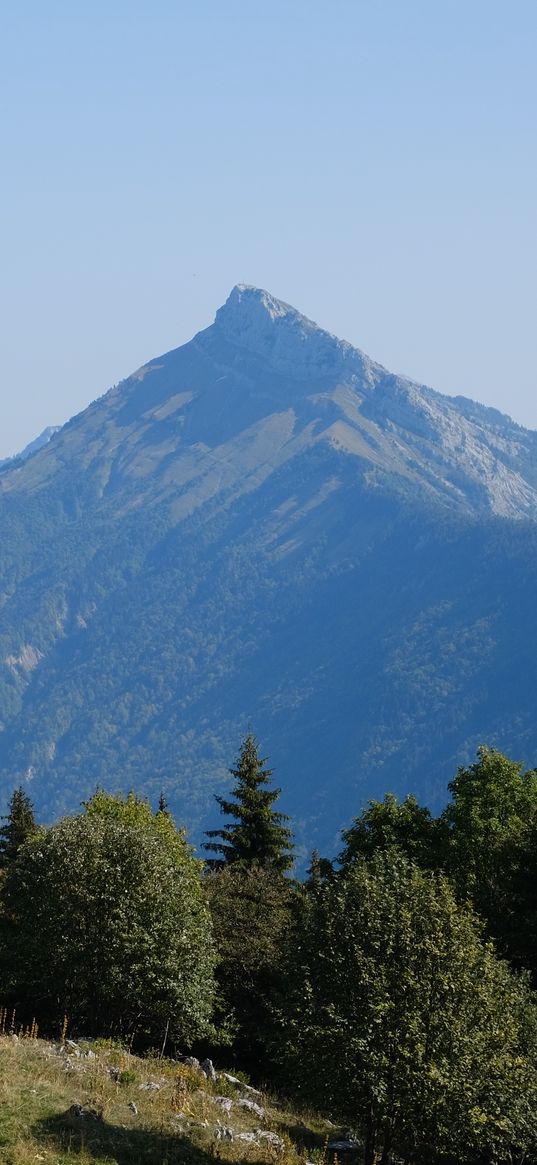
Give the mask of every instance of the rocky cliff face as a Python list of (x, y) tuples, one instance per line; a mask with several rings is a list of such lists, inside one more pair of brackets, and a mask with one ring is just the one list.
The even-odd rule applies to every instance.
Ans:
[(460, 398), (448, 398), (393, 374), (262, 290), (237, 286), (211, 326), (182, 347), (149, 363), (95, 402), (22, 463), (5, 466), (0, 474), (0, 697), (2, 701), (0, 753), (5, 789), (26, 778), (43, 813), (71, 808), (96, 783), (143, 787), (153, 796), (163, 786), (181, 816), (198, 825), (208, 817), (211, 792), (221, 786), (242, 732), (250, 719), (278, 769), (288, 808), (301, 818), (304, 834), (328, 843), (365, 797), (393, 788), (439, 799), (455, 764), (484, 739), (527, 755), (537, 744), (525, 690), (533, 677), (534, 520), (537, 513), (537, 437), (498, 412)]

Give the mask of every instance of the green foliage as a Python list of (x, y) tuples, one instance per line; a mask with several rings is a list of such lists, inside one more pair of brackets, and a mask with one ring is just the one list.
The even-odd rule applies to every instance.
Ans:
[(50, 1015), (66, 1015), (96, 1032), (125, 1033), (135, 1029), (159, 1035), (169, 1020), (170, 1034), (188, 1043), (209, 1031), (214, 985), (213, 974), (215, 961), (210, 922), (200, 879), (200, 866), (167, 815), (152, 815), (148, 804), (133, 797), (122, 800), (98, 792), (82, 815), (65, 819), (26, 842), (6, 883), (5, 901), (11, 924), (10, 948), (14, 983), (26, 999), (39, 1000)]
[(343, 835), (345, 847), (339, 858), (343, 874), (357, 861), (394, 848), (424, 869), (444, 870), (451, 879), (461, 900), (470, 901), (485, 923), (488, 934), (516, 967), (524, 967), (537, 976), (537, 905), (534, 886), (537, 880), (537, 771), (524, 771), (520, 763), (512, 761), (497, 750), (480, 746), (474, 765), (460, 768), (449, 786), (451, 798), (444, 812), (436, 818), (411, 795), (401, 802), (391, 793), (381, 802), (372, 800)]
[(0, 830), (0, 868), (9, 868), (16, 858), (20, 848), (37, 830), (32, 802), (24, 790), (20, 787), (13, 792), (9, 806), (9, 813), (2, 818), (6, 823)]
[(479, 924), (469, 910), (458, 905), (447, 880), (421, 871), (393, 849), (352, 866), (345, 877), (329, 880), (305, 896), (303, 913), (291, 950), (289, 976), (281, 1009), (283, 1056), (296, 1091), (359, 1131), (365, 1141), (365, 1165), (371, 1165), (377, 1153), (385, 1163), (393, 1151), (411, 1160), (419, 1151), (429, 1160), (441, 1153), (482, 1156), (488, 1160), (508, 1160), (512, 1152), (525, 1153), (535, 1148), (537, 1135), (537, 1094), (535, 1009), (525, 982), (518, 980), (482, 941)]
[(212, 917), (215, 942), (219, 957), (217, 972), (218, 994), (217, 1007), (219, 1027), (232, 1033), (234, 1054), (242, 1066), (255, 1066), (262, 1058), (265, 1064), (272, 1025), (272, 1005), (286, 968), (286, 940), (289, 934), (296, 893), (294, 884), (283, 878), (274, 877), (273, 869), (234, 863), (208, 874), (205, 879), (205, 886)]
[(282, 790), (267, 788), (273, 771), (263, 768), (266, 760), (259, 758), (257, 742), (254, 736), (249, 734), (242, 743), (237, 762), (237, 767), (230, 771), (236, 782), (232, 791), (235, 801), (216, 796), (221, 812), (235, 820), (223, 829), (207, 831), (207, 837), (221, 839), (205, 843), (204, 848), (221, 856), (216, 859), (209, 859), (207, 864), (215, 870), (226, 865), (257, 866), (281, 873), (291, 868), (293, 861), (291, 854), (292, 846), (292, 834), (284, 823), (288, 820), (287, 816), (274, 810), (273, 805)]
[(468, 897), (485, 920), (490, 933), (512, 960), (537, 971), (537, 904), (535, 900), (535, 887), (537, 827), (537, 771), (523, 771), (522, 765), (509, 759), (496, 750), (481, 746), (478, 751), (478, 761), (467, 768), (460, 768), (450, 786), (451, 800), (442, 817), (449, 831), (446, 867), (461, 895)]
[(117, 1076), (117, 1082), (121, 1085), (129, 1085), (135, 1083), (137, 1080), (137, 1073), (131, 1068), (125, 1068), (120, 1070)]
[(345, 869), (357, 860), (372, 857), (376, 852), (396, 848), (410, 859), (423, 868), (437, 868), (442, 865), (447, 832), (442, 821), (433, 817), (428, 808), (420, 806), (415, 796), (410, 795), (401, 803), (394, 794), (388, 793), (382, 802), (371, 800), (349, 829), (342, 831), (345, 847), (338, 860)]
[(154, 814), (146, 798), (139, 797), (132, 791), (125, 796), (111, 794), (102, 790), (98, 790), (84, 806), (86, 813), (90, 816), (96, 816), (120, 822), (129, 827), (136, 827), (151, 832), (167, 850), (171, 858), (181, 871), (185, 864), (185, 858), (189, 855), (191, 867), (200, 873), (204, 863), (194, 860), (192, 847), (186, 842), (186, 832), (182, 829), (178, 830), (170, 813), (159, 804), (159, 810)]
[(321, 857), (317, 849), (314, 849), (311, 854), (310, 865), (306, 872), (306, 877), (305, 886), (309, 889), (317, 889), (322, 885), (324, 881), (334, 877), (335, 871), (333, 863), (328, 859)]

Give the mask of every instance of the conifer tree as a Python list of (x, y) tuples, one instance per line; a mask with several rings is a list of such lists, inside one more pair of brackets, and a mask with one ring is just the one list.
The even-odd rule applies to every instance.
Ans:
[(231, 864), (238, 864), (246, 868), (253, 866), (270, 869), (283, 873), (292, 866), (292, 834), (286, 824), (288, 817), (272, 808), (282, 790), (268, 788), (272, 770), (263, 767), (267, 758), (259, 758), (256, 737), (248, 733), (242, 744), (236, 764), (229, 772), (236, 779), (232, 794), (234, 801), (216, 795), (221, 812), (234, 820), (223, 828), (207, 831), (207, 836), (213, 840), (205, 843), (204, 848), (221, 856), (207, 860), (208, 867), (219, 870)]
[(311, 856), (310, 865), (306, 872), (307, 877), (305, 883), (306, 888), (310, 890), (315, 890), (320, 888), (329, 880), (334, 877), (334, 869), (331, 860), (321, 857), (317, 849), (313, 849)]
[(0, 830), (0, 868), (8, 868), (16, 858), (20, 848), (37, 830), (32, 802), (20, 785), (13, 793), (10, 800), (9, 813), (1, 818), (6, 823)]
[(157, 812), (160, 813), (169, 815), (169, 811), (168, 804), (167, 800), (163, 791), (161, 791), (159, 799), (159, 803)]

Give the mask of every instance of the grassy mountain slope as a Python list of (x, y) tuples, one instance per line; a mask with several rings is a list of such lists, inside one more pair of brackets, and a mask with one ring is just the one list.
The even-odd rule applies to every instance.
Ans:
[[(262, 1095), (254, 1098), (266, 1112), (262, 1118), (236, 1105), (238, 1097), (251, 1095), (222, 1078), (212, 1083), (200, 1073), (163, 1060), (141, 1060), (124, 1050), (84, 1043), (75, 1050), (39, 1040), (18, 1040), (5, 1036), (0, 1039), (0, 1158), (8, 1165), (33, 1165), (37, 1161), (66, 1165), (75, 1158), (82, 1165), (97, 1161), (105, 1165), (204, 1165), (215, 1160), (296, 1165), (303, 1159), (322, 1160), (324, 1143), (335, 1133), (325, 1122), (313, 1118), (305, 1123), (303, 1112), (299, 1119), (287, 1105)], [(214, 1097), (223, 1094), (233, 1101), (229, 1114)], [(76, 1104), (96, 1117), (79, 1115), (72, 1109)]]

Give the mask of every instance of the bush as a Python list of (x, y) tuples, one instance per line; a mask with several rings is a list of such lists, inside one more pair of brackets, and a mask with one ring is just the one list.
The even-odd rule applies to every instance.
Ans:
[(207, 1032), (212, 1008), (214, 957), (210, 919), (200, 882), (200, 864), (195, 860), (182, 834), (178, 834), (168, 814), (152, 814), (148, 806), (132, 797), (124, 801), (101, 794), (80, 814), (41, 832), (24, 846), (6, 884), (5, 899), (12, 922), (10, 945), (18, 994), (32, 1001), (37, 1013), (59, 1018), (66, 1012), (74, 1023), (99, 1033), (124, 1034), (136, 1030), (159, 1036), (168, 1025), (169, 1034), (188, 1043)]

